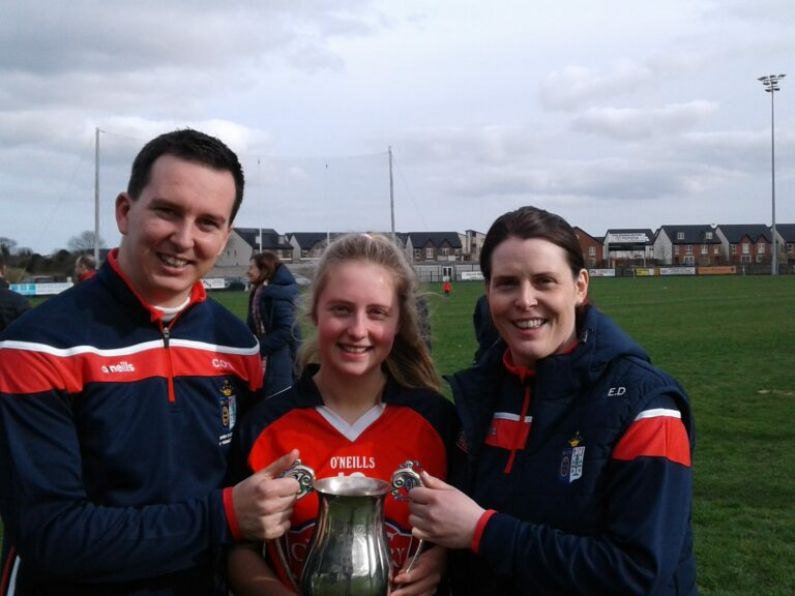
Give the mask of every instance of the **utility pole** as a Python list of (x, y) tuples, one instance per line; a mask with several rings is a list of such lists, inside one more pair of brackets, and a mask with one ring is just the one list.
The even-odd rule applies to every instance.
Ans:
[(778, 275), (778, 258), (776, 222), (775, 183), (775, 145), (774, 102), (775, 92), (780, 91), (779, 81), (785, 77), (785, 74), (772, 74), (757, 78), (763, 85), (766, 92), (770, 93), (771, 101), (771, 191), (772, 213), (772, 242), (771, 275)]
[(100, 248), (99, 244), (100, 234), (100, 132), (100, 128), (96, 127), (95, 130), (95, 185), (94, 234), (94, 259), (96, 264), (99, 265), (99, 254)]
[(394, 209), (394, 194), (393, 171), (393, 158), (391, 146), (388, 146), (389, 179), (390, 211), (391, 219), (391, 233), (393, 242), (396, 242), (395, 218)]

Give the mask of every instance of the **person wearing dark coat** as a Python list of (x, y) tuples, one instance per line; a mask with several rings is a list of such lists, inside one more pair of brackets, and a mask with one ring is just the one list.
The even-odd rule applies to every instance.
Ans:
[(293, 275), (274, 252), (267, 251), (253, 255), (248, 275), (253, 285), (249, 299), (248, 324), (260, 342), (260, 350), (265, 366), (263, 396), (268, 398), (292, 386), (295, 379), (295, 369), (296, 355), (301, 342), (300, 329), (296, 320), (296, 307), (299, 294), (299, 288)]
[(10, 290), (9, 285), (4, 278), (5, 272), (5, 264), (1, 254), (0, 257), (0, 333), (15, 319), (23, 314), (31, 308), (29, 301), (19, 293)]
[(493, 323), (490, 312), (487, 295), (483, 294), (477, 301), (473, 314), (473, 325), (478, 346), (473, 359), (473, 364), (477, 364), (485, 354), (489, 348), (499, 340), (499, 335)]

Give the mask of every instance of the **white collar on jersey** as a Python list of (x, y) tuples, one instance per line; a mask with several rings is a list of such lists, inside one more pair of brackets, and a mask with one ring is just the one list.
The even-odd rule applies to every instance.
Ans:
[(353, 442), (373, 423), (381, 416), (386, 406), (384, 403), (375, 404), (352, 424), (350, 424), (326, 406), (317, 406), (316, 410), (325, 418), (327, 422), (350, 441)]

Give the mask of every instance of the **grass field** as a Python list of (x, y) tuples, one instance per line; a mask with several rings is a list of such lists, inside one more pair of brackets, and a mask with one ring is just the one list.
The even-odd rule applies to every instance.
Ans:
[[(795, 450), (792, 446), (795, 397), (795, 276), (765, 277), (701, 277), (593, 279), (591, 299), (648, 350), (654, 362), (678, 378), (688, 390), (693, 406), (697, 428), (694, 525), (699, 584), (702, 594), (739, 595), (758, 594), (795, 595)], [(471, 319), (474, 304), (483, 287), (478, 283), (457, 283), (451, 298), (440, 297), (438, 286), (428, 287), (432, 319), (434, 359), (440, 372), (449, 373), (469, 365), (475, 348)], [(243, 317), (246, 311), (245, 293), (218, 293), (214, 296)]]

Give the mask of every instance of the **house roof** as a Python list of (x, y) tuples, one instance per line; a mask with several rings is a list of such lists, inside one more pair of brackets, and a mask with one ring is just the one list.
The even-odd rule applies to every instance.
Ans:
[[(673, 244), (721, 244), (720, 239), (715, 232), (715, 228), (707, 224), (702, 225), (665, 225), (660, 228), (667, 236)], [(712, 239), (706, 239), (707, 233), (712, 233)], [(681, 233), (682, 238), (678, 238)]]
[(293, 238), (302, 250), (312, 250), (317, 246), (325, 243), (328, 237), (335, 238), (340, 234), (328, 234), (324, 232), (294, 232), (286, 234), (287, 238)]
[(589, 234), (588, 232), (577, 226), (574, 227), (575, 234), (579, 235), (581, 234), (594, 241), (602, 244), (602, 240)]
[(241, 228), (235, 227), (234, 230), (241, 238), (255, 250), (260, 250), (258, 239), (262, 233), (262, 250), (292, 250), (293, 247), (288, 243), (280, 241), (280, 235), (274, 229), (264, 228)]
[(457, 232), (410, 232), (405, 235), (411, 239), (412, 245), (415, 249), (426, 247), (429, 244), (437, 248), (441, 247), (446, 242), (451, 248), (458, 249), (462, 248), (460, 238)]
[(752, 242), (756, 242), (761, 238), (769, 242), (771, 237), (769, 228), (763, 224), (721, 224), (719, 228), (730, 244), (739, 244), (744, 237), (748, 237)]
[(785, 242), (790, 243), (795, 243), (795, 224), (777, 224), (776, 227), (777, 234), (781, 236)]

